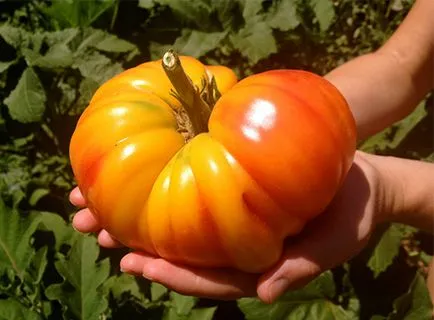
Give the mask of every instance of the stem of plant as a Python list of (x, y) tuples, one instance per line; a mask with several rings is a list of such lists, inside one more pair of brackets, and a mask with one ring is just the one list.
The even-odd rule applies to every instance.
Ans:
[(162, 65), (166, 74), (173, 86), (188, 116), (194, 131), (193, 134), (196, 135), (200, 133), (208, 131), (208, 122), (211, 112), (211, 108), (203, 99), (198, 89), (193, 83), (184, 70), (178, 55), (172, 50), (168, 50), (164, 55), (162, 59)]

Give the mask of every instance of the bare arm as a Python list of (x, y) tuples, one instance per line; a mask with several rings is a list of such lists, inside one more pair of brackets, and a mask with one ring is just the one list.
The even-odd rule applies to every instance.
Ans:
[(434, 69), (434, 0), (417, 0), (404, 21), (388, 41), (375, 52), (357, 58), (346, 63), (330, 72), (326, 76), (343, 94), (349, 103), (357, 123), (359, 139), (363, 139), (382, 130), (411, 113), (417, 105), (433, 87)]

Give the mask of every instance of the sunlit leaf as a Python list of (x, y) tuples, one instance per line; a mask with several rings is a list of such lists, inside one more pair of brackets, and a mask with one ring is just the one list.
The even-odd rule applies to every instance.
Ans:
[(265, 0), (245, 0), (241, 1), (243, 4), (243, 9), (242, 14), (245, 20), (249, 20), (255, 17), (257, 17), (258, 13), (262, 10), (262, 5), (264, 1)]
[(59, 214), (48, 212), (39, 212), (40, 220), (41, 218), (41, 223), (39, 227), (39, 230), (51, 232), (53, 233), (55, 240), (55, 246), (56, 250), (60, 250), (60, 247), (65, 244), (71, 245), (75, 240), (76, 237), (78, 237), (78, 233), (73, 229), (71, 225), (67, 224), (63, 218)]
[(45, 188), (39, 188), (35, 190), (34, 190), (31, 195), (29, 200), (29, 204), (32, 206), (35, 206), (41, 198), (42, 198), (50, 193), (50, 190)]
[(431, 300), (429, 292), (425, 280), (421, 274), (416, 273), (415, 277), (412, 282), (409, 289), (406, 293), (399, 297), (394, 301), (394, 309), (390, 315), (389, 315), (388, 319), (393, 320), (397, 319), (410, 320), (432, 319), (433, 306)]
[(322, 31), (324, 31), (328, 30), (332, 23), (335, 17), (335, 12), (333, 2), (332, 0), (310, 0), (311, 2), (312, 7), (319, 24)]
[(16, 63), (16, 60), (11, 60), (13, 61), (0, 61), (0, 74), (5, 71), (10, 67)]
[(398, 226), (392, 224), (382, 235), (380, 240), (377, 244), (372, 253), (368, 261), (367, 265), (372, 271), (375, 277), (379, 276), (383, 272), (392, 264), (394, 260), (397, 256), (399, 252), (400, 244), (403, 236), (401, 231)]
[(31, 239), (40, 221), (39, 215), (22, 215), (16, 210), (7, 207), (0, 197), (0, 275), (1, 275), (8, 271), (11, 271), (23, 282), (25, 273), (31, 262), (35, 254), (35, 250), (31, 245)]
[(67, 257), (59, 254), (58, 259), (55, 264), (57, 270), (64, 280), (62, 283), (49, 286), (46, 290), (47, 297), (51, 300), (58, 300), (61, 304), (66, 318), (74, 318), (86, 320), (98, 320), (106, 311), (108, 307), (108, 302), (102, 292), (102, 285), (108, 277), (110, 265), (108, 260), (104, 260), (100, 262), (96, 261), (99, 253), (99, 249), (94, 237), (88, 236), (78, 237)]
[(168, 6), (173, 12), (179, 20), (189, 24), (193, 24), (199, 27), (204, 28), (208, 27), (212, 25), (212, 21), (210, 19), (210, 15), (212, 11), (212, 6), (210, 1), (206, 0), (197, 0), (193, 1), (189, 0), (154, 0), (154, 2), (159, 4)]
[(162, 285), (158, 283), (152, 281), (150, 289), (151, 291), (151, 299), (154, 301), (156, 301), (162, 298), (168, 291), (168, 289)]
[(43, 318), (37, 313), (14, 299), (10, 298), (11, 299), (0, 300), (0, 320), (19, 320), (23, 319), (28, 320), (42, 320)]
[(39, 78), (35, 71), (29, 67), (23, 72), (17, 85), (8, 97), (3, 101), (8, 107), (11, 117), (16, 120), (23, 123), (27, 123), (40, 121), (44, 113), (46, 100), (47, 99), (45, 91)]
[(231, 43), (242, 55), (249, 59), (251, 64), (255, 64), (259, 61), (268, 57), (272, 54), (277, 52), (277, 45), (270, 26), (265, 21), (259, 21), (255, 24), (252, 20), (252, 23), (243, 28), (236, 34), (230, 36)]
[(42, 55), (37, 54), (27, 55), (27, 62), (29, 66), (36, 66), (44, 68), (52, 69), (59, 68), (65, 68), (71, 66), (73, 62), (73, 54), (66, 44), (62, 43), (54, 45), (50, 47), (46, 54)]
[(117, 74), (121, 73), (124, 69), (122, 67), (119, 63), (113, 63), (110, 59), (103, 55), (97, 52), (91, 52), (78, 57), (74, 63), (73, 67), (79, 70), (83, 77), (91, 79), (96, 82), (100, 85)]
[(75, 27), (85, 27), (89, 26), (105, 12), (113, 6), (116, 0), (95, 0), (91, 1), (73, 0), (53, 0), (51, 6), (43, 10), (43, 12), (58, 22), (62, 28)]
[(150, 9), (155, 6), (155, 4), (153, 0), (139, 0), (138, 5), (139, 7), (147, 9)]
[(282, 31), (287, 31), (291, 30), (295, 28), (300, 24), (300, 20), (297, 14), (297, 0), (282, 0), (282, 1), (275, 3), (270, 12), (267, 16), (267, 21), (272, 28), (278, 29)]
[(422, 101), (412, 113), (402, 120), (398, 122), (378, 133), (367, 139), (360, 145), (359, 149), (368, 152), (382, 151), (388, 149), (394, 149), (398, 147), (412, 130), (427, 116), (427, 112), (425, 108), (425, 101)]
[(265, 304), (255, 298), (243, 298), (238, 301), (238, 305), (245, 315), (247, 320), (258, 320), (269, 319), (278, 320), (307, 319), (338, 320), (347, 320), (351, 319), (351, 315), (344, 310), (341, 306), (334, 304), (331, 300), (335, 293), (335, 285), (331, 272), (326, 272), (301, 289), (287, 292), (277, 301), (272, 304)]
[(194, 30), (184, 29), (181, 35), (175, 42), (173, 46), (177, 51), (183, 54), (199, 58), (201, 57), (210, 51), (218, 47), (220, 42), (223, 40), (227, 33), (225, 32), (218, 32), (210, 33), (198, 31)]
[(122, 301), (126, 297), (144, 305), (148, 303), (144, 293), (142, 292), (138, 283), (138, 278), (128, 274), (122, 273), (123, 274), (113, 276), (105, 281), (104, 286), (106, 290), (110, 291), (116, 301)]

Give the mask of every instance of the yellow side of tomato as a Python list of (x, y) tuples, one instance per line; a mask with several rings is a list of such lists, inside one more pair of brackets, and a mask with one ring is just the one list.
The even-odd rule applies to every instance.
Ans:
[(229, 68), (224, 66), (216, 65), (207, 65), (206, 67), (207, 71), (211, 73), (215, 78), (217, 86), (221, 94), (225, 93), (232, 87), (236, 84), (238, 80), (237, 77), (233, 71)]

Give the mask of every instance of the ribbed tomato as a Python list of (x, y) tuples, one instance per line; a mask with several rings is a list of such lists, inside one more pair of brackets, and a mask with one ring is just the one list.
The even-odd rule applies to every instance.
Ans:
[(184, 106), (174, 94), (174, 89), (159, 60), (145, 63), (122, 73), (102, 85), (81, 117), (73, 134), (70, 147), (71, 164), (79, 187), (89, 207), (102, 226), (126, 246), (153, 254), (175, 262), (202, 267), (232, 267), (248, 272), (261, 272), (273, 265), (281, 255), (284, 239), (300, 232), (307, 222), (323, 212), (341, 185), (351, 165), (356, 146), (355, 123), (345, 100), (335, 87), (322, 77), (305, 71), (287, 70), (273, 70), (250, 76), (238, 82), (233, 71), (223, 66), (209, 67), (190, 57), (181, 57), (182, 67), (199, 91), (204, 91), (209, 84), (209, 73), (214, 74), (217, 86), (222, 95), (213, 107), (208, 124), (208, 132), (199, 132), (187, 141), (181, 129), (179, 112)]

